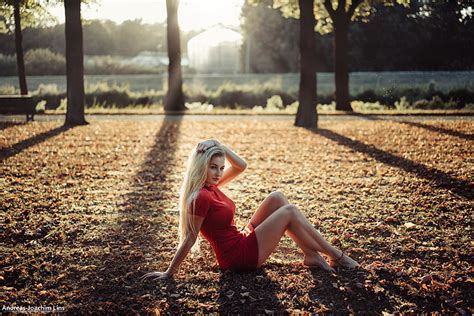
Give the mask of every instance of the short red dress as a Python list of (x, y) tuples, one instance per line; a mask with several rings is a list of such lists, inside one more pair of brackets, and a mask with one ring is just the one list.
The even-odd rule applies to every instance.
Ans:
[(235, 204), (215, 185), (204, 186), (199, 192), (195, 201), (195, 210), (194, 215), (201, 216), (205, 218), (201, 227), (200, 232), (209, 242), (215, 253), (220, 268), (223, 270), (246, 271), (256, 269), (258, 262), (258, 244), (254, 229), (250, 234), (240, 232), (234, 224)]

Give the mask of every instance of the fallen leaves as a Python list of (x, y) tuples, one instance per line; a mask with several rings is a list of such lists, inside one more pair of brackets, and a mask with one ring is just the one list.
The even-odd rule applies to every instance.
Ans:
[[(321, 128), (332, 132), (327, 134), (294, 127), (290, 122), (246, 119), (235, 121), (224, 118), (220, 121), (171, 121), (167, 123), (152, 121), (102, 121), (63, 131), (23, 148), (15, 145), (58, 127), (56, 122), (36, 122), (10, 127), (0, 133), (0, 209), (2, 213), (1, 249), (2, 253), (1, 290), (8, 304), (25, 305), (63, 304), (70, 313), (93, 313), (99, 311), (110, 313), (244, 313), (277, 314), (287, 311), (346, 313), (430, 312), (455, 313), (472, 313), (472, 250), (474, 246), (471, 238), (472, 204), (455, 185), (472, 179), (472, 145), (469, 140), (420, 126), (386, 121), (321, 121)], [(197, 143), (213, 136), (230, 147), (249, 163), (246, 172), (221, 189), (237, 204), (236, 225), (243, 228), (265, 197), (274, 190), (280, 190), (299, 208), (326, 238), (343, 249), (362, 264), (363, 269), (354, 272), (341, 270), (331, 276), (319, 271), (309, 271), (301, 267), (301, 253), (290, 238), (284, 237), (273, 255), (261, 269), (243, 274), (219, 271), (207, 242), (202, 243), (203, 253), (192, 259), (188, 257), (173, 280), (138, 284), (137, 279), (146, 272), (166, 269), (176, 249), (177, 239), (177, 204), (186, 158)], [(458, 135), (472, 134), (474, 128), (470, 121), (429, 121), (422, 124), (456, 131)], [(428, 172), (445, 177), (440, 180), (433, 179)], [(449, 180), (444, 188), (438, 183)], [(414, 172), (413, 167), (427, 166)]]

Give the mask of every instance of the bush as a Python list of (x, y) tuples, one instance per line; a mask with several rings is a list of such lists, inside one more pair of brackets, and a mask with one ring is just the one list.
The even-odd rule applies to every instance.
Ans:
[(61, 54), (52, 52), (48, 49), (34, 49), (27, 51), (24, 57), (26, 71), (27, 75), (64, 75), (66, 72), (66, 64), (65, 57)]
[[(201, 85), (183, 85), (186, 103), (193, 109), (199, 104), (207, 110), (210, 103), (215, 107), (228, 107), (233, 108), (273, 111), (284, 111), (289, 113), (297, 108), (297, 94), (284, 92), (278, 85), (272, 84), (257, 85), (225, 83), (213, 92)], [(466, 108), (466, 104), (474, 104), (474, 92), (467, 89), (459, 89), (451, 91), (445, 94), (431, 90), (410, 89), (402, 90), (393, 89), (388, 96), (376, 91), (368, 90), (361, 94), (361, 100), (352, 100), (351, 105), (355, 111), (385, 110), (390, 109), (404, 110), (415, 109), (461, 109)], [(151, 90), (140, 92), (129, 91), (129, 86), (125, 84), (119, 85), (102, 82), (94, 84), (85, 84), (85, 94), (86, 107), (122, 108), (129, 107), (148, 107), (153, 104), (162, 104), (166, 93), (166, 84), (162, 90)], [(66, 93), (58, 90), (57, 85), (40, 85), (37, 90), (31, 92), (36, 102), (44, 100), (46, 109), (55, 109), (59, 107), (62, 99), (66, 98)], [(333, 94), (318, 97), (318, 110), (335, 111), (335, 104)], [(11, 94), (18, 93), (13, 86), (1, 86), (0, 93)]]
[(19, 93), (19, 92), (14, 86), (10, 85), (2, 85), (4, 86), (0, 86), (0, 95), (11, 95)]
[(266, 104), (267, 99), (271, 98), (273, 95), (279, 95), (284, 105), (290, 104), (297, 100), (297, 97), (282, 90), (281, 87), (273, 86), (272, 83), (268, 83), (261, 85), (238, 85), (230, 83), (225, 83), (209, 96), (209, 103), (215, 104), (217, 106), (228, 106), (234, 109), (238, 106), (245, 108), (251, 108), (257, 105)]
[(17, 74), (17, 66), (16, 57), (13, 55), (6, 55), (0, 54), (0, 76), (16, 76)]
[(167, 69), (163, 66), (157, 67), (147, 67), (139, 65), (133, 64), (129, 64), (123, 63), (123, 61), (120, 57), (106, 56), (94, 56), (86, 59), (84, 72), (87, 74), (96, 75), (125, 74), (158, 74), (163, 72)]

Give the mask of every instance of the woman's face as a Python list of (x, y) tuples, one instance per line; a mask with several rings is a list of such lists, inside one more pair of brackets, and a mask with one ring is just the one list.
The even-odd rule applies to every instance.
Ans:
[(214, 156), (209, 163), (208, 169), (207, 170), (207, 174), (206, 183), (210, 185), (215, 184), (217, 184), (221, 178), (223, 174), (225, 163), (225, 157)]

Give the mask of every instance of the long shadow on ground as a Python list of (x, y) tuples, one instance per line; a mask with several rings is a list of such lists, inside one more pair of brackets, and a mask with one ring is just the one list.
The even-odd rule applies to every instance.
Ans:
[(415, 122), (403, 120), (385, 119), (375, 115), (368, 115), (360, 114), (358, 115), (364, 118), (364, 119), (369, 120), (377, 121), (377, 120), (394, 122), (404, 124), (421, 128), (431, 131), (446, 135), (453, 136), (470, 141), (474, 140), (474, 134), (468, 134), (458, 131), (442, 127), (439, 127), (419, 122)]
[(392, 310), (393, 301), (391, 303), (384, 293), (375, 293), (373, 286), (367, 286), (368, 274), (366, 270), (358, 269), (353, 271), (339, 270), (335, 276), (318, 270), (313, 270), (312, 275), (314, 279), (318, 280), (318, 285), (310, 290), (309, 294), (312, 302), (318, 306), (318, 311), (331, 313), (334, 312), (341, 313), (372, 314), (370, 313), (382, 314), (383, 311)]
[[(174, 255), (175, 249), (162, 244), (162, 239), (156, 237), (168, 235), (165, 212), (156, 210), (157, 200), (169, 199), (165, 193), (170, 190), (173, 181), (170, 177), (178, 142), (182, 117), (165, 117), (152, 148), (135, 177), (134, 191), (126, 196), (123, 208), (119, 209), (118, 224), (96, 244), (108, 250), (95, 257), (96, 266), (86, 278), (79, 276), (77, 288), (81, 291), (77, 308), (68, 308), (70, 312), (81, 311), (104, 313), (142, 313), (146, 310), (150, 311), (155, 310), (166, 313), (174, 313), (206, 311), (220, 311), (226, 313), (241, 311), (243, 306), (250, 312), (254, 306), (265, 306), (273, 310), (284, 310), (276, 298), (276, 285), (270, 281), (262, 271), (243, 273), (228, 272), (224, 274), (215, 265), (210, 272), (217, 272), (213, 278), (205, 272), (210, 270), (202, 267), (211, 263), (201, 259), (195, 262), (196, 270), (184, 271), (186, 281), (165, 280), (139, 282), (139, 278), (148, 271), (142, 271), (147, 261), (165, 264), (161, 269), (165, 270), (170, 262), (169, 253)], [(250, 288), (261, 287), (258, 297), (241, 296), (243, 286)], [(249, 303), (242, 305), (241, 299)], [(193, 260), (187, 257), (186, 261)]]
[(277, 298), (277, 293), (281, 291), (280, 286), (272, 280), (267, 274), (264, 269), (261, 268), (254, 271), (237, 273), (229, 271), (221, 274), (219, 281), (219, 291), (220, 293), (218, 301), (219, 305), (219, 313), (228, 314), (260, 314), (275, 313), (279, 314), (285, 312), (285, 308)]
[(471, 182), (457, 179), (441, 171), (410, 160), (395, 155), (384, 151), (373, 146), (367, 145), (359, 141), (351, 139), (347, 137), (326, 129), (311, 129), (312, 132), (336, 142), (341, 145), (348, 147), (354, 150), (368, 155), (378, 161), (394, 167), (399, 168), (407, 172), (412, 173), (421, 178), (428, 180), (433, 187), (447, 189), (458, 195), (467, 199), (472, 199), (474, 194), (474, 187)]
[(53, 129), (46, 132), (41, 133), (25, 140), (19, 142), (9, 147), (0, 150), (0, 162), (19, 153), (28, 148), (43, 142), (47, 140), (52, 137), (56, 136), (72, 128), (72, 126), (62, 126)]
[(18, 126), (25, 125), (28, 123), (24, 122), (0, 122), (0, 131), (3, 131), (9, 128), (15, 127)]
[[(156, 209), (156, 203), (163, 199), (164, 193), (170, 190), (171, 182), (169, 177), (177, 147), (182, 117), (169, 119), (165, 118), (161, 127), (156, 135), (154, 144), (144, 161), (139, 172), (134, 177), (134, 191), (126, 195), (125, 200), (118, 212), (117, 225), (111, 228), (109, 234), (103, 237), (99, 245), (107, 249), (97, 257), (93, 258), (98, 264), (86, 280), (80, 280), (79, 289), (84, 290), (80, 295), (79, 311), (115, 313), (137, 313), (144, 310), (144, 306), (155, 306), (155, 294), (165, 299), (160, 305), (171, 312), (177, 312), (179, 307), (176, 297), (170, 296), (175, 290), (176, 285), (172, 280), (158, 284), (158, 282), (140, 283), (139, 279), (146, 271), (141, 271), (148, 258), (152, 262), (160, 262), (167, 261), (156, 251), (162, 247), (162, 240), (156, 237), (162, 235), (167, 228), (165, 221), (165, 213), (162, 208)], [(159, 293), (167, 293), (165, 296)]]
[(462, 132), (441, 127), (438, 127), (418, 122), (401, 121), (397, 121), (397, 122), (408, 125), (426, 129), (430, 131), (433, 131), (439, 133), (457, 137), (467, 140), (471, 141), (474, 140), (474, 134), (466, 134)]

